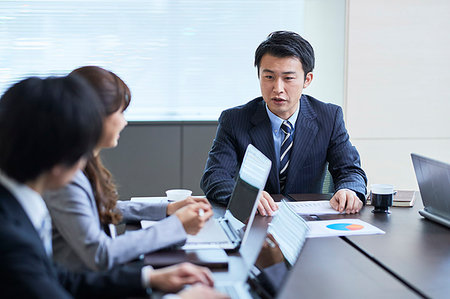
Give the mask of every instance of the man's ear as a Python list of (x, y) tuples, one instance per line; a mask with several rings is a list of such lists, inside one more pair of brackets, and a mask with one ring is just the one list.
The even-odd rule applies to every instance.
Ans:
[(58, 164), (54, 166), (48, 172), (50, 176), (57, 177), (61, 176), (63, 174), (63, 170), (66, 169), (63, 165), (59, 164)]
[(303, 88), (307, 88), (310, 84), (313, 78), (313, 73), (311, 72), (309, 72), (306, 76), (304, 83)]

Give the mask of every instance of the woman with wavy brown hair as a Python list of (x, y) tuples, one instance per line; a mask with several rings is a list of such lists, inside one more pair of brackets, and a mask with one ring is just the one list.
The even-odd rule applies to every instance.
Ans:
[[(103, 120), (103, 128), (100, 141), (88, 161), (84, 170), (77, 173), (71, 183), (62, 189), (46, 193), (44, 197), (53, 221), (53, 258), (71, 270), (82, 270), (86, 269), (101, 270), (109, 269), (116, 265), (130, 261), (146, 253), (168, 246), (185, 242), (187, 234), (196, 234), (213, 212), (207, 200), (191, 197), (183, 201), (168, 204), (164, 203), (154, 204), (119, 201), (116, 187), (111, 174), (102, 163), (99, 152), (105, 148), (111, 148), (117, 146), (119, 135), (127, 123), (123, 114), (130, 102), (131, 96), (129, 88), (118, 76), (111, 72), (96, 66), (86, 66), (75, 70), (69, 75), (80, 77), (89, 82), (99, 96), (100, 101), (105, 110), (106, 116)], [(114, 225), (122, 221), (138, 221), (140, 220), (160, 220), (150, 228), (132, 231), (116, 237)], [(205, 210), (204, 216), (199, 215), (199, 209)]]

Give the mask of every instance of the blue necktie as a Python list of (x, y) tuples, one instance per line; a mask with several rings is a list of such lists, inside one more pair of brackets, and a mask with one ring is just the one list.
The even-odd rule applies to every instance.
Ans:
[(285, 120), (281, 126), (281, 130), (284, 132), (285, 136), (282, 142), (280, 152), (280, 170), (279, 174), (280, 186), (282, 193), (284, 190), (287, 174), (287, 170), (289, 165), (290, 153), (293, 143), (293, 136), (292, 138), (293, 127), (290, 122)]

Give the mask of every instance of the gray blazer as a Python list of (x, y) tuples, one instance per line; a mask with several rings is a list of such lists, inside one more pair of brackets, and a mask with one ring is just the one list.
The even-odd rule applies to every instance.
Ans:
[(109, 269), (118, 264), (122, 264), (139, 257), (140, 255), (172, 245), (185, 242), (187, 236), (182, 224), (175, 215), (166, 218), (166, 211), (167, 203), (157, 204), (131, 202), (127, 201), (118, 201), (117, 207), (122, 212), (124, 221), (153, 220), (160, 220), (152, 227), (135, 231), (129, 231), (113, 239), (106, 234), (101, 225), (91, 185), (82, 171), (78, 171), (70, 184), (59, 190), (48, 192), (43, 196), (51, 215), (53, 224), (53, 257), (55, 261), (74, 271), (90, 269), (95, 270), (102, 270)]

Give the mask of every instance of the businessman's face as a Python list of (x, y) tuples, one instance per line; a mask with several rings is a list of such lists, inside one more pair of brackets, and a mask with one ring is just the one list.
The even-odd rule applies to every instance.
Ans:
[(299, 100), (303, 90), (309, 85), (313, 77), (312, 73), (308, 73), (305, 80), (302, 64), (298, 58), (294, 57), (285, 57), (281, 58), (273, 56), (269, 54), (265, 54), (261, 59), (259, 71), (261, 93), (271, 112), (283, 119), (288, 119), (296, 110), (299, 104)]

